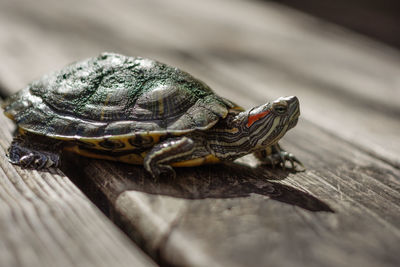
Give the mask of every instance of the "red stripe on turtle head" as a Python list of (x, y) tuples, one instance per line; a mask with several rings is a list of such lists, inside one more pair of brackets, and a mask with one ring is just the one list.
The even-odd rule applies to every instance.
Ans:
[(267, 110), (250, 116), (248, 117), (248, 121), (246, 125), (248, 128), (252, 125), (258, 120), (264, 117), (270, 113), (270, 110)]

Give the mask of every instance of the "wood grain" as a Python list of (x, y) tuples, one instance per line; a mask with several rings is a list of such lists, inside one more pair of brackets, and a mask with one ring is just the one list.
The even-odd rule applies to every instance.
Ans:
[(305, 163), (308, 171), (296, 174), (259, 166), (252, 156), (232, 164), (179, 169), (176, 180), (163, 179), (154, 182), (144, 172), (142, 167), (85, 159), (69, 154), (63, 170), (102, 210), (151, 255), (162, 263), (185, 266), (396, 266), (400, 264), (397, 254), (399, 250), (400, 150), (400, 110), (399, 93), (400, 55), (397, 51), (363, 37), (275, 4), (236, 0), (232, 1), (217, 0), (195, 1), (178, 0), (162, 1), (85, 1), (53, 2), (45, 0), (31, 2), (5, 0), (0, 5), (0, 55), (0, 82), (8, 95), (42, 74), (76, 60), (95, 55), (104, 50), (155, 58), (186, 70), (205, 81), (219, 94), (240, 103), (247, 108), (284, 95), (297, 95), (301, 101), (302, 116), (298, 126), (285, 137), (284, 145)]
[(7, 160), (5, 152), (11, 141), (11, 134), (14, 128), (9, 120), (1, 113), (0, 118), (0, 169), (0, 266), (122, 266), (156, 266), (153, 262), (108, 220), (61, 171), (41, 172), (30, 170), (23, 170), (10, 164)]

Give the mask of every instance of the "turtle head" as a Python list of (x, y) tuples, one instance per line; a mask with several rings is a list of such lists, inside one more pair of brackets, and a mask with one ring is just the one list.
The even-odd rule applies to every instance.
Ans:
[(237, 116), (241, 117), (240, 121), (241, 127), (244, 131), (248, 133), (250, 144), (255, 150), (260, 148), (269, 146), (277, 143), (287, 131), (296, 125), (300, 114), (299, 103), (297, 97), (293, 96), (279, 98), (271, 103), (267, 103), (243, 112)]

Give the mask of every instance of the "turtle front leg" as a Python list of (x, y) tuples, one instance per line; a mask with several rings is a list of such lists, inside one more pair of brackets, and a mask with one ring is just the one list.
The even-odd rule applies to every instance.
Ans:
[(13, 164), (19, 165), (25, 168), (31, 168), (39, 170), (40, 169), (46, 169), (52, 167), (58, 167), (60, 162), (60, 157), (58, 154), (48, 151), (36, 150), (25, 145), (23, 140), (16, 136), (12, 142), (8, 150), (8, 157), (9, 161)]
[(155, 178), (159, 177), (161, 173), (170, 173), (174, 178), (176, 173), (170, 164), (176, 162), (187, 159), (191, 157), (195, 148), (195, 145), (193, 140), (187, 137), (182, 137), (180, 138), (171, 138), (154, 146), (146, 156), (144, 160), (144, 166), (147, 171)]
[[(265, 164), (270, 165), (273, 167), (279, 165), (277, 166), (281, 166), (284, 170), (286, 167), (286, 162), (290, 162), (292, 171), (293, 170), (300, 171), (304, 171), (305, 169), (303, 165), (293, 154), (286, 151), (281, 148), (279, 144), (276, 144), (254, 153), (254, 154), (261, 162)], [(296, 165), (302, 166), (300, 170), (297, 170)]]

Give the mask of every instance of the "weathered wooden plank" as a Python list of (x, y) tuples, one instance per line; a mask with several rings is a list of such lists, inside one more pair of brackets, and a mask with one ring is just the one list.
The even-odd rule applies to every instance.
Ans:
[[(195, 2), (173, 0), (168, 2), (156, 1), (149, 5), (147, 1), (114, 1), (112, 5), (100, 0), (95, 7), (91, 1), (79, 3), (79, 10), (72, 4), (39, 2), (17, 5), (10, 1), (1, 8), (4, 25), (11, 22), (13, 31), (7, 31), (3, 40), (18, 40), (1, 49), (3, 60), (11, 67), (0, 69), (0, 78), (10, 91), (60, 64), (106, 50), (153, 57), (182, 67), (203, 79), (220, 93), (248, 107), (283, 94), (297, 94), (301, 99), (304, 118), (287, 139), (287, 146), (299, 155), (309, 169), (306, 173), (296, 175), (260, 168), (255, 169), (237, 164), (178, 170), (177, 180), (153, 182), (144, 175), (141, 167), (93, 161), (78, 174), (69, 173), (88, 193), (95, 189), (111, 207), (112, 216), (137, 240), (141, 240), (148, 251), (168, 262), (179, 265), (212, 266), (274, 265), (349, 266), (397, 266), (399, 245), (399, 191), (399, 170), (361, 151), (367, 151), (399, 167), (398, 91), (399, 55), (390, 49), (275, 5), (238, 1), (209, 1)], [(6, 52), (17, 42), (24, 56), (17, 59)], [(248, 159), (245, 163), (254, 165), (254, 160)], [(358, 144), (360, 150), (348, 143)], [(43, 51), (36, 51), (35, 47), (42, 47)], [(41, 4), (47, 4), (47, 9), (41, 8)], [(99, 194), (92, 197), (98, 201)], [(27, 69), (28, 61), (32, 67)]]
[(0, 177), (0, 245), (1, 249), (0, 258), (0, 266), (124, 266), (156, 266), (153, 262), (106, 218), (61, 171), (53, 169), (52, 173), (23, 170), (10, 164), (5, 156), (5, 152), (11, 141), (11, 134), (14, 128), (1, 112), (0, 117)]

